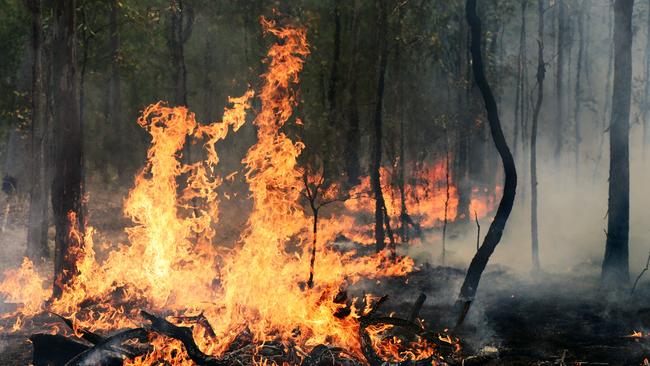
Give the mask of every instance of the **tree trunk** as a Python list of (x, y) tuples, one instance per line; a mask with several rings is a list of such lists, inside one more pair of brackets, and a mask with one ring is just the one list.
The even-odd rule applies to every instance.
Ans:
[(559, 162), (563, 145), (563, 127), (565, 118), (564, 99), (564, 78), (565, 56), (565, 40), (567, 31), (566, 26), (567, 21), (566, 16), (566, 9), (565, 0), (557, 0), (558, 12), (558, 27), (557, 50), (557, 58), (556, 89), (556, 108), (557, 114), (555, 120), (554, 133), (555, 131), (554, 140), (555, 138), (554, 157), (557, 163)]
[(593, 176), (593, 181), (596, 181), (601, 160), (604, 153), (603, 149), (605, 140), (605, 136), (607, 125), (608, 114), (610, 114), (611, 94), (611, 86), (613, 69), (614, 57), (613, 27), (612, 17), (614, 0), (610, 0), (610, 5), (608, 11), (608, 40), (610, 40), (610, 44), (608, 58), (608, 65), (606, 79), (603, 105), (602, 118), (599, 128), (600, 132), (598, 154), (595, 164)]
[[(122, 115), (121, 106), (120, 44), (119, 20), (120, 7), (119, 0), (110, 0), (109, 30), (109, 38), (108, 43), (110, 55), (110, 65), (109, 86), (107, 102), (107, 111), (106, 115), (107, 121), (107, 126), (110, 126), (110, 133), (106, 133), (106, 137), (114, 136), (105, 146), (112, 146), (119, 155), (121, 148)], [(118, 155), (118, 160), (115, 164), (118, 178), (122, 178), (124, 174), (123, 164)]]
[(47, 164), (46, 160), (47, 142), (47, 122), (45, 116), (46, 110), (43, 86), (43, 65), (42, 61), (43, 47), (43, 37), (42, 8), (40, 0), (27, 0), (27, 6), (31, 12), (32, 22), (32, 46), (33, 52), (31, 109), (32, 107), (31, 142), (31, 182), (27, 250), (26, 254), (33, 262), (49, 256), (49, 252), (47, 244), (48, 212), (47, 191)]
[[(514, 124), (513, 133), (513, 152), (516, 156), (518, 153), (518, 142), (520, 130), (520, 125), (523, 124), (523, 102), (526, 97), (524, 90), (524, 81), (523, 77), (526, 67), (525, 53), (526, 45), (526, 33), (527, 23), (526, 18), (527, 2), (523, 1), (521, 5), (521, 25), (519, 43), (519, 50), (517, 58), (517, 66), (515, 98)], [(522, 140), (524, 135), (522, 130)]]
[(340, 10), (341, 0), (335, 0), (334, 9), (334, 20), (335, 24), (334, 37), (334, 49), (332, 62), (332, 66), (330, 72), (330, 78), (328, 91), (329, 117), (329, 121), (330, 125), (336, 125), (337, 89), (339, 77), (339, 70), (341, 42), (341, 19)]
[(174, 87), (174, 103), (177, 105), (188, 106), (187, 80), (187, 72), (184, 54), (184, 46), (191, 34), (194, 20), (193, 8), (184, 5), (183, 0), (170, 0), (170, 36), (168, 40), (168, 45), (171, 53), (173, 70), (172, 75)]
[(385, 78), (387, 63), (388, 50), (386, 33), (387, 29), (387, 5), (385, 1), (380, 1), (380, 11), (378, 29), (379, 56), (378, 73), (378, 79), (373, 123), (374, 131), (374, 142), (372, 150), (372, 165), (370, 175), (372, 188), (375, 198), (375, 231), (376, 251), (379, 252), (383, 250), (385, 246), (384, 215), (385, 203), (382, 191), (380, 176), (382, 153), (383, 102), (385, 85)]
[(345, 165), (345, 169), (347, 177), (347, 185), (352, 186), (359, 184), (359, 177), (361, 173), (359, 150), (361, 136), (360, 131), (360, 123), (357, 99), (357, 84), (358, 86), (357, 64), (359, 49), (359, 28), (358, 13), (355, 2), (353, 6), (352, 35), (351, 45), (352, 59), (350, 63), (348, 74), (348, 80), (351, 80), (347, 104), (347, 109), (348, 113), (347, 118), (349, 124), (345, 140), (344, 155)]
[[(55, 85), (54, 105), (55, 117), (54, 140), (56, 148), (55, 168), (52, 186), (52, 203), (56, 230), (55, 247), (55, 278), (53, 296), (57, 297), (61, 295), (64, 287), (71, 281), (76, 272), (76, 266), (75, 259), (70, 252), (74, 245), (80, 245), (68, 233), (70, 224), (74, 225), (83, 230), (83, 221), (80, 215), (82, 211), (82, 158), (83, 154), (81, 125), (80, 121), (77, 95), (78, 81), (75, 53), (75, 0), (55, 0), (54, 5), (54, 20), (55, 24), (53, 65), (55, 74), (57, 78)], [(71, 212), (76, 214), (76, 222), (69, 224), (68, 215)]]
[(610, 158), (609, 181), (608, 224), (605, 255), (602, 267), (602, 279), (605, 286), (613, 288), (618, 287), (629, 282), (629, 250), (628, 246), (629, 224), (629, 125), (631, 98), (632, 68), (632, 19), (634, 0), (616, 0), (614, 6), (614, 36), (615, 52), (611, 123), (610, 128)]
[(576, 180), (579, 176), (580, 160), (580, 146), (582, 141), (581, 132), (581, 124), (580, 124), (582, 100), (582, 88), (581, 84), (583, 71), (583, 66), (585, 42), (584, 25), (585, 12), (587, 8), (587, 0), (582, 0), (577, 21), (579, 40), (578, 53), (576, 65), (575, 101), (574, 110), (574, 124), (575, 122), (574, 137), (575, 149), (574, 153)]
[(481, 22), (476, 12), (476, 0), (466, 0), (466, 15), (471, 34), (471, 54), (474, 79), (481, 92), (484, 101), (493, 141), (502, 161), (505, 177), (503, 194), (496, 213), (480, 248), (473, 258), (460, 291), (458, 301), (459, 311), (458, 324), (462, 323), (471, 303), (475, 296), (483, 272), (489, 259), (500, 240), (508, 218), (512, 210), (516, 193), (517, 179), (516, 167), (502, 130), (497, 107), (491, 88), (485, 76), (483, 58), (481, 52)]
[(537, 272), (540, 270), (539, 247), (537, 212), (537, 201), (538, 195), (537, 188), (538, 184), (537, 179), (537, 135), (539, 116), (543, 102), (544, 92), (543, 86), (546, 72), (545, 68), (544, 53), (544, 0), (538, 0), (538, 49), (537, 84), (537, 99), (533, 114), (531, 130), (531, 157), (530, 161), (531, 179), (531, 231), (532, 259), (533, 271)]
[(643, 74), (645, 78), (645, 83), (643, 89), (643, 94), (645, 97), (645, 101), (642, 106), (643, 110), (643, 158), (645, 161), (648, 149), (648, 135), (650, 128), (649, 129), (650, 122), (648, 119), (650, 112), (650, 3), (648, 6), (648, 14), (647, 18), (648, 20), (646, 38), (644, 71)]

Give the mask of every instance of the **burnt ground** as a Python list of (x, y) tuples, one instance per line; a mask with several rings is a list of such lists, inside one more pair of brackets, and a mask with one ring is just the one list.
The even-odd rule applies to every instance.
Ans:
[[(393, 279), (379, 283), (369, 283), (352, 291), (368, 291), (372, 287), (373, 293), (385, 293), (390, 297), (381, 308), (381, 312), (388, 313), (394, 312), (397, 317), (407, 317), (415, 300), (421, 291), (428, 295), (420, 315), (431, 330), (451, 329), (450, 333), (461, 339), (463, 356), (485, 356), (479, 364), (491, 365), (643, 365), (644, 359), (650, 357), (650, 338), (628, 337), (634, 331), (650, 332), (650, 286), (642, 284), (633, 296), (626, 292), (613, 299), (595, 286), (596, 278), (543, 275), (537, 278), (518, 278), (503, 269), (489, 269), (482, 281), (482, 287), (466, 321), (460, 328), (453, 329), (453, 300), (463, 274), (459, 269), (426, 266), (406, 279)], [(0, 365), (28, 365), (31, 358), (31, 346), (26, 340), (31, 331), (22, 331), (14, 334), (3, 334), (0, 338)]]

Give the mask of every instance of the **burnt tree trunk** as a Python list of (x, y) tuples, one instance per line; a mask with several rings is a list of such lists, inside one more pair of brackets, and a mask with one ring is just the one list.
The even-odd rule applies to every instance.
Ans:
[(360, 125), (360, 120), (357, 101), (358, 83), (357, 68), (357, 64), (359, 49), (359, 15), (356, 2), (353, 3), (353, 16), (351, 30), (352, 34), (352, 38), (350, 42), (351, 46), (352, 59), (348, 71), (348, 79), (350, 82), (349, 94), (347, 96), (347, 117), (348, 123), (344, 149), (345, 170), (347, 177), (347, 185), (352, 186), (359, 184), (359, 177), (361, 173), (360, 163), (359, 148), (361, 140)]
[(536, 78), (537, 80), (537, 98), (533, 113), (531, 132), (531, 156), (530, 160), (531, 182), (531, 236), (532, 258), (533, 271), (540, 271), (539, 249), (537, 201), (538, 197), (537, 186), (538, 186), (537, 175), (537, 134), (539, 118), (544, 96), (544, 91), (543, 86), (546, 72), (544, 58), (544, 0), (538, 0), (538, 62)]
[(524, 115), (524, 108), (523, 104), (526, 98), (524, 79), (524, 73), (526, 69), (526, 58), (525, 54), (526, 46), (526, 40), (527, 22), (526, 18), (527, 2), (523, 1), (521, 5), (521, 25), (519, 41), (519, 49), (517, 59), (516, 88), (515, 86), (515, 103), (513, 137), (513, 152), (516, 156), (518, 153), (518, 141), (521, 126), (522, 140), (524, 140), (525, 133), (522, 126)]
[(650, 121), (648, 119), (650, 112), (650, 3), (648, 7), (646, 39), (644, 66), (643, 74), (645, 78), (645, 83), (643, 89), (643, 96), (645, 97), (645, 101), (642, 106), (643, 110), (642, 114), (643, 118), (643, 159), (645, 159), (648, 151), (648, 133)]
[(27, 0), (27, 5), (31, 13), (32, 27), (32, 37), (31, 41), (33, 55), (32, 76), (31, 105), (31, 182), (29, 216), (27, 246), (26, 254), (33, 262), (49, 256), (47, 242), (48, 214), (47, 163), (46, 159), (47, 145), (47, 121), (45, 117), (46, 110), (43, 83), (43, 65), (42, 61), (43, 49), (43, 28), (41, 0)]
[(470, 50), (471, 54), (474, 79), (481, 92), (484, 101), (491, 133), (496, 148), (499, 153), (502, 162), (505, 175), (503, 194), (496, 213), (481, 246), (473, 258), (467, 271), (465, 279), (460, 291), (458, 301), (459, 311), (458, 324), (462, 323), (471, 303), (475, 296), (483, 272), (491, 255), (500, 241), (507, 221), (512, 209), (516, 193), (517, 181), (516, 167), (502, 130), (496, 102), (490, 86), (485, 76), (483, 58), (481, 52), (481, 39), (482, 35), (481, 22), (476, 12), (476, 0), (466, 0), (466, 16), (471, 35), (471, 45)]
[(580, 146), (582, 141), (581, 130), (581, 122), (580, 124), (582, 101), (582, 85), (581, 85), (583, 70), (583, 64), (585, 48), (585, 35), (584, 24), (585, 14), (587, 7), (587, 0), (582, 0), (578, 16), (577, 23), (579, 40), (578, 51), (576, 66), (576, 74), (574, 112), (574, 141), (575, 145), (574, 158), (576, 178), (579, 178), (580, 158)]
[(327, 97), (328, 95), (329, 121), (330, 125), (336, 125), (337, 97), (337, 89), (339, 78), (339, 69), (341, 49), (341, 11), (340, 13), (341, 0), (335, 0), (334, 9), (334, 21), (335, 25), (334, 34), (334, 46), (332, 64), (330, 72), (330, 77)]
[(554, 133), (555, 131), (554, 140), (555, 138), (554, 157), (557, 163), (559, 162), (563, 145), (563, 127), (565, 119), (564, 90), (564, 78), (565, 56), (565, 47), (567, 28), (566, 3), (565, 5), (566, 0), (557, 0), (558, 12), (558, 27), (557, 50), (557, 55), (556, 90), (556, 108), (557, 114), (555, 120)]
[(374, 141), (371, 154), (372, 164), (370, 171), (371, 184), (375, 200), (375, 235), (376, 251), (379, 252), (383, 250), (385, 246), (384, 215), (385, 203), (382, 191), (380, 175), (382, 152), (383, 103), (388, 52), (387, 38), (386, 34), (387, 28), (387, 5), (384, 0), (379, 2), (380, 9), (378, 29), (379, 56), (378, 73), (378, 77), (374, 115), (373, 119)]
[[(110, 55), (110, 66), (109, 85), (107, 103), (107, 111), (106, 115), (107, 121), (107, 125), (112, 127), (111, 132), (106, 134), (106, 138), (112, 135), (116, 137), (109, 140), (113, 141), (104, 141), (107, 147), (112, 145), (116, 152), (120, 153), (121, 139), (121, 118), (122, 114), (121, 107), (121, 87), (120, 58), (120, 42), (119, 23), (120, 7), (119, 0), (110, 0), (109, 28), (109, 35), (108, 43)], [(122, 161), (118, 161), (115, 163), (118, 178), (122, 178), (124, 174)]]
[(55, 163), (52, 187), (52, 204), (56, 229), (54, 270), (55, 276), (53, 297), (61, 296), (64, 286), (70, 282), (76, 271), (75, 258), (70, 254), (70, 250), (74, 245), (78, 245), (68, 233), (69, 228), (68, 213), (72, 212), (76, 214), (76, 222), (71, 224), (83, 229), (83, 220), (80, 215), (82, 211), (82, 158), (83, 154), (81, 125), (79, 117), (78, 98), (78, 79), (75, 52), (76, 45), (75, 28), (75, 8), (76, 2), (72, 0), (55, 0), (54, 5), (54, 21), (55, 31), (54, 35), (53, 66), (56, 77), (54, 101), (55, 122), (54, 131), (55, 155)]
[(614, 36), (615, 52), (611, 123), (609, 128), (610, 136), (609, 200), (608, 205), (608, 224), (605, 255), (602, 267), (602, 278), (604, 285), (614, 288), (629, 282), (629, 250), (628, 246), (629, 230), (629, 125), (631, 98), (632, 68), (632, 19), (634, 0), (616, 0), (614, 6)]
[(177, 105), (187, 106), (188, 102), (187, 83), (187, 72), (185, 60), (184, 47), (191, 34), (194, 21), (194, 15), (192, 7), (186, 5), (183, 0), (170, 0), (170, 34), (168, 40), (168, 45), (171, 55), (173, 72), (172, 73), (174, 88), (174, 103)]

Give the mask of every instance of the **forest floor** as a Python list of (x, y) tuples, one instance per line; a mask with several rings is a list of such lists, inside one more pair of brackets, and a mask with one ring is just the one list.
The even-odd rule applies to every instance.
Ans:
[[(463, 357), (485, 355), (482, 365), (644, 365), (644, 360), (650, 357), (650, 281), (641, 282), (633, 296), (629, 292), (619, 293), (615, 299), (598, 289), (597, 271), (575, 273), (530, 275), (515, 273), (498, 266), (488, 266), (476, 299), (463, 326), (454, 330), (454, 300), (464, 276), (462, 269), (424, 265), (406, 278), (369, 281), (356, 285), (350, 292), (370, 292), (376, 295), (388, 295), (388, 299), (380, 310), (385, 313), (393, 312), (400, 317), (406, 317), (419, 294), (424, 293), (428, 296), (419, 316), (431, 330), (450, 329), (449, 333), (461, 340)], [(15, 333), (0, 333), (0, 365), (29, 365), (31, 360), (31, 346), (27, 339), (32, 333), (43, 330), (35, 319), (35, 327), (27, 327)], [(18, 264), (24, 250), (25, 234), (20, 222), (25, 219), (23, 211), (17, 207), (15, 217), (8, 222), (0, 239), (0, 270)], [(100, 233), (119, 241), (126, 239), (120, 232), (126, 223), (119, 220), (122, 201), (113, 198), (94, 195), (94, 205), (102, 204), (103, 215), (95, 214), (93, 223)], [(0, 312), (11, 310), (11, 304), (3, 304), (0, 299)], [(643, 337), (630, 337), (634, 331), (641, 332)]]

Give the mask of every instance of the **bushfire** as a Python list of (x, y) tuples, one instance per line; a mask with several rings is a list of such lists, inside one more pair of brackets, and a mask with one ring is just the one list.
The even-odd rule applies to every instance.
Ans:
[[(55, 280), (39, 274), (27, 258), (19, 268), (5, 271), (0, 290), (6, 301), (21, 304), (15, 313), (4, 315), (5, 319), (17, 319), (5, 331), (18, 330), (34, 316), (48, 311), (70, 319), (75, 336), (141, 328), (150, 320), (145, 341), (135, 332), (127, 345), (132, 346), (136, 339), (148, 345), (124, 357), (125, 365), (191, 365), (197, 363), (197, 352), (211, 360), (232, 359), (237, 352), (248, 354), (250, 364), (294, 364), (303, 362), (324, 346), (351, 360), (363, 360), (368, 345), (374, 349), (374, 357), (396, 362), (422, 360), (435, 364), (441, 360), (440, 343), (453, 345), (457, 342), (446, 336), (423, 336), (416, 327), (407, 338), (392, 321), (368, 322), (379, 303), (378, 297), (347, 298), (346, 289), (360, 280), (391, 276), (404, 276), (415, 269), (414, 260), (403, 255), (393, 259), (386, 250), (372, 255), (359, 255), (353, 250), (340, 251), (332, 245), (340, 236), (362, 245), (371, 243), (372, 224), (358, 223), (357, 218), (371, 212), (372, 199), (368, 177), (348, 192), (337, 214), (317, 221), (318, 237), (313, 238), (312, 219), (302, 200), (305, 171), (296, 163), (305, 145), (283, 133), (283, 125), (302, 123), (292, 112), (298, 101), (295, 89), (309, 49), (305, 29), (261, 19), (264, 32), (278, 39), (268, 50), (260, 91), (249, 90), (231, 99), (221, 121), (200, 124), (186, 107), (173, 107), (161, 102), (146, 107), (137, 123), (151, 135), (147, 161), (124, 202), (124, 213), (133, 223), (125, 229), (129, 242), (121, 243), (101, 261), (95, 259), (94, 229), (88, 225), (83, 233), (71, 225), (69, 234), (77, 245), (71, 253), (77, 268), (71, 280), (63, 284), (62, 296), (53, 299), (49, 285)], [(237, 132), (247, 121), (254, 98), (258, 98), (261, 106), (250, 119), (257, 129), (257, 142), (248, 151), (241, 164), (254, 206), (237, 244), (232, 249), (216, 244), (214, 224), (219, 220), (220, 186), (224, 180), (215, 171), (219, 161), (218, 142)], [(443, 184), (448, 174), (445, 160), (426, 167), (404, 184), (403, 193), (393, 181), (390, 167), (380, 170), (389, 219), (398, 226), (403, 216), (402, 200), (418, 230), (431, 229), (457, 217), (458, 195), (455, 187)], [(490, 215), (494, 199), (475, 191), (471, 212), (479, 217)], [(203, 158), (192, 162), (184, 156), (187, 140), (203, 147)], [(199, 349), (188, 348), (188, 340), (169, 329), (192, 329), (190, 338)], [(293, 356), (274, 360), (271, 345), (284, 354), (294, 352)], [(52, 333), (64, 331), (54, 326)], [(140, 311), (144, 309), (162, 319)]]

